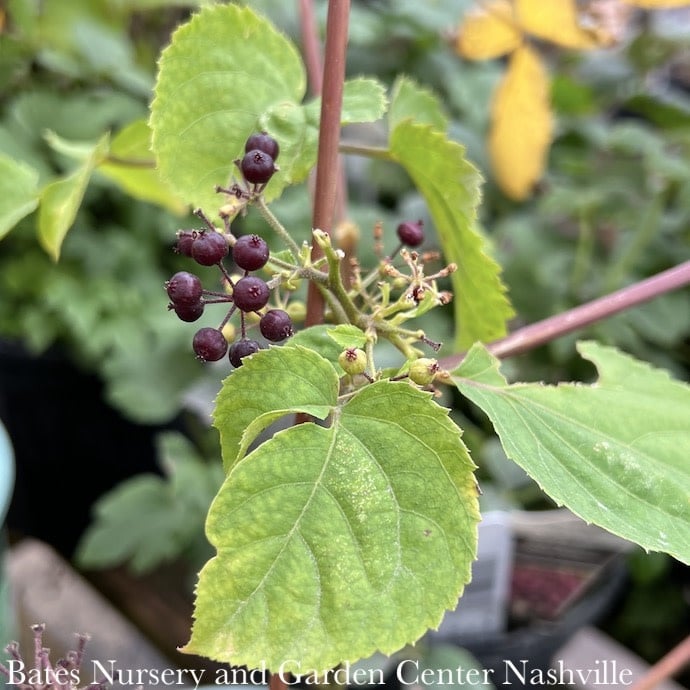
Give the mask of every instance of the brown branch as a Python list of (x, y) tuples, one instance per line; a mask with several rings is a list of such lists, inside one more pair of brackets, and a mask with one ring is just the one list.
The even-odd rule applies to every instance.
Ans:
[(299, 0), (299, 8), (302, 43), (311, 95), (317, 96), (322, 93), (323, 77), (321, 47), (318, 35), (318, 27), (315, 14), (313, 0)]
[[(325, 47), (323, 87), (314, 197), (313, 227), (328, 233), (332, 231), (336, 207), (339, 172), (339, 152), (340, 126), (348, 33), (350, 0), (330, 0), (328, 10)], [(325, 304), (324, 299), (317, 285), (310, 283), (308, 288), (306, 326), (323, 323)], [(312, 259), (315, 260), (323, 256), (323, 252), (315, 242), (312, 245)]]
[[(690, 284), (690, 260), (675, 267), (604, 296), (559, 314), (519, 329), (505, 337), (486, 345), (490, 352), (499, 358), (506, 358), (522, 354), (548, 342), (643, 303), (663, 294)], [(444, 369), (453, 370), (462, 360), (465, 353), (444, 357), (439, 363)]]
[(630, 690), (650, 690), (659, 684), (659, 683), (672, 677), (690, 663), (690, 635), (682, 641), (660, 660), (650, 667), (648, 671), (631, 686)]

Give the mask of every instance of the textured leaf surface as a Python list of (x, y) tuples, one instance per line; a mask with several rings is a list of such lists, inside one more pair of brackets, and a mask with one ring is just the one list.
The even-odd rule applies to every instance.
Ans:
[(520, 29), (516, 26), (512, 3), (507, 0), (491, 0), (474, 8), (467, 13), (459, 30), (456, 45), (456, 50), (459, 55), (471, 59), (489, 59), (499, 57), (516, 49), (523, 40), (523, 35)]
[[(232, 161), (242, 155), (245, 140), (271, 111), (284, 106), (295, 117), (294, 106), (302, 100), (306, 87), (305, 71), (298, 52), (290, 40), (250, 9), (229, 4), (206, 7), (175, 32), (171, 43), (161, 55), (150, 122), (154, 133), (153, 146), (162, 174), (185, 201), (212, 211), (220, 205), (214, 186), (227, 184), (237, 172)], [(303, 135), (302, 129), (292, 126), (295, 139), (286, 139), (281, 131), (280, 170), (269, 183), (268, 198), (275, 197), (287, 183), (297, 139)]]
[(36, 209), (38, 205), (38, 172), (25, 164), (14, 160), (6, 155), (0, 153), (0, 238), (7, 234), (20, 220)]
[(351, 324), (341, 324), (328, 329), (327, 334), (342, 348), (363, 348), (367, 341), (367, 336), (361, 329)]
[(341, 120), (342, 124), (373, 122), (382, 117), (386, 110), (387, 102), (385, 89), (381, 83), (374, 79), (368, 78), (356, 78), (345, 81), (343, 89), (343, 100), (341, 112)]
[(439, 132), (446, 132), (448, 127), (448, 118), (442, 107), (438, 97), (430, 91), (420, 86), (408, 77), (399, 77), (394, 84), (391, 93), (391, 101), (387, 119), (390, 131), (394, 129), (399, 123), (407, 119), (413, 119), (416, 123), (430, 125)]
[(103, 159), (108, 149), (110, 135), (106, 134), (93, 147), (91, 153), (74, 172), (46, 186), (41, 193), (38, 224), (39, 240), (46, 251), (57, 261), (59, 257), (63, 240), (74, 222), (88, 184), (94, 169)]
[(253, 356), (243, 360), (243, 366), (235, 370), (225, 379), (214, 408), (214, 425), (219, 429), (224, 467), (227, 471), (244, 455), (249, 445), (259, 432), (281, 417), (294, 412), (302, 412), (324, 419), (330, 412), (333, 398), (337, 393), (338, 381), (334, 379), (332, 366), (323, 358), (315, 357), (303, 347), (284, 346), (280, 348), (273, 348), (260, 357)]
[(498, 368), (498, 361), (480, 346), (475, 346), (452, 375), (460, 391), (485, 411), (494, 425), (508, 456), (524, 468), (558, 504), (563, 504), (584, 519), (651, 550), (667, 552), (685, 563), (690, 563), (690, 464), (687, 457), (690, 444), (690, 387), (670, 378), (668, 374), (610, 348), (590, 341), (577, 345), (581, 355), (596, 365), (600, 379), (593, 385), (570, 383), (553, 386), (520, 383), (508, 385)]
[(453, 301), (457, 331), (456, 346), (462, 350), (476, 341), (488, 341), (505, 335), (507, 322), (513, 312), (499, 276), (501, 267), (484, 252), (483, 238), (475, 231), (476, 209), (480, 199), (480, 173), (465, 157), (464, 148), (428, 126), (403, 121), (390, 133), (390, 154), (405, 168), (425, 198), (440, 240), (446, 261), (457, 263), (458, 270), (451, 275), (454, 296)]
[(531, 194), (534, 185), (542, 175), (552, 136), (553, 126), (549, 90), (549, 77), (537, 53), (525, 44), (512, 54), (507, 71), (497, 89), (491, 107), (491, 129), (489, 137), (489, 152), (493, 170), (499, 185), (508, 196), (515, 200), (523, 200)]
[(98, 167), (98, 172), (115, 182), (134, 198), (157, 204), (177, 214), (185, 213), (186, 206), (172, 193), (167, 185), (161, 180), (159, 172), (153, 168), (153, 155), (151, 151), (151, 131), (145, 120), (137, 120), (121, 130), (112, 140), (108, 159)]
[[(427, 629), (438, 625), (445, 610), (454, 607), (470, 572), (476, 549), (477, 499), (472, 463), (455, 425), (429, 395), (404, 382), (383, 381), (367, 386), (338, 407), (335, 370), (315, 353), (303, 351), (304, 365), (331, 370), (322, 386), (331, 388), (328, 402), (333, 412), (329, 428), (306, 422), (278, 433), (233, 466), (208, 515), (207, 534), (219, 553), (202, 570), (198, 584), (195, 619), (191, 640), (183, 651), (254, 668), (264, 663), (270, 669), (303, 672), (324, 670), (344, 661), (367, 657), (378, 649), (388, 654), (419, 638)], [(246, 364), (271, 363), (270, 383), (289, 394), (293, 368), (279, 361), (292, 362), (296, 352), (286, 347), (257, 353)], [(243, 385), (230, 375), (226, 387)], [(321, 405), (322, 391), (318, 390), (313, 405)]]

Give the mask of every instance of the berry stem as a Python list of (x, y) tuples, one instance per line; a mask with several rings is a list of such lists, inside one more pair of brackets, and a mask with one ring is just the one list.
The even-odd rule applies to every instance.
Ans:
[(341, 256), (334, 248), (331, 243), (330, 236), (326, 233), (317, 229), (313, 231), (314, 239), (314, 243), (326, 257), (328, 264), (329, 288), (341, 306), (347, 317), (347, 321), (362, 328), (365, 328), (364, 318), (363, 314), (359, 311), (347, 292), (342, 279), (342, 273), (340, 268), (341, 260)]
[[(323, 85), (314, 199), (314, 205), (312, 227), (327, 233), (331, 232), (336, 208), (339, 168), (339, 156), (338, 152), (343, 88), (345, 73), (350, 4), (350, 0), (330, 0), (327, 15), (324, 64), (328, 67), (323, 70)], [(307, 326), (323, 323), (325, 307), (324, 298), (319, 287), (310, 282), (308, 290), (306, 322)], [(312, 244), (312, 262), (324, 255), (322, 249), (315, 240)]]
[[(650, 300), (658, 296), (690, 284), (690, 260), (677, 266), (592, 301), (519, 329), (505, 337), (488, 344), (489, 351), (497, 357), (502, 359), (522, 354), (565, 335)], [(463, 353), (444, 358), (439, 363), (442, 368), (451, 370), (458, 366), (464, 357)]]
[(255, 201), (256, 206), (267, 223), (274, 231), (285, 243), (296, 257), (300, 255), (300, 249), (298, 245), (285, 228), (271, 211), (262, 196), (258, 196)]
[(228, 322), (236, 310), (236, 305), (233, 304), (232, 306), (227, 312), (225, 316), (217, 328), (221, 331)]

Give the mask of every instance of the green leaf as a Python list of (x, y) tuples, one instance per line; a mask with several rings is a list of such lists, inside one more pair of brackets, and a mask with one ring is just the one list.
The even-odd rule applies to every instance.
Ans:
[(267, 188), (268, 199), (275, 198), (289, 181), (288, 173), (293, 167), (292, 159), (304, 132), (294, 106), (302, 100), (306, 89), (305, 71), (298, 51), (289, 39), (251, 9), (229, 4), (205, 7), (174, 33), (171, 43), (161, 55), (150, 120), (153, 136), (153, 147), (162, 175), (185, 202), (211, 211), (222, 204), (214, 190), (215, 185), (226, 185), (237, 172), (233, 161), (241, 156), (246, 138), (260, 127), (260, 121), (277, 108), (295, 120), (290, 129), (295, 139), (280, 137), (281, 153), (278, 163), (282, 169), (272, 179)]
[(44, 139), (51, 149), (69, 158), (82, 162), (89, 159), (92, 154), (94, 149), (94, 145), (92, 141), (73, 140), (62, 137), (52, 130), (46, 130), (43, 134)]
[(342, 109), (341, 114), (341, 121), (342, 125), (357, 123), (374, 122), (382, 117), (386, 110), (387, 100), (385, 89), (381, 83), (374, 79), (368, 78), (357, 78), (344, 81)]
[(327, 330), (328, 335), (342, 348), (363, 348), (367, 342), (367, 336), (361, 329), (351, 324), (340, 324)]
[(91, 154), (74, 172), (47, 185), (41, 193), (38, 226), (39, 242), (56, 262), (59, 258), (62, 242), (74, 222), (93, 170), (101, 161), (106, 154), (109, 144), (109, 135), (105, 134), (92, 148)]
[(389, 130), (394, 130), (401, 122), (411, 119), (420, 124), (427, 124), (439, 132), (446, 132), (448, 127), (448, 119), (437, 96), (429, 90), (421, 87), (408, 77), (400, 76), (394, 83), (391, 94), (391, 102), (388, 114)]
[(568, 383), (555, 386), (521, 383), (509, 385), (499, 371), (498, 361), (479, 345), (473, 347), (453, 375), (459, 390), (485, 411), (494, 425), (508, 456), (524, 468), (553, 500), (566, 506), (585, 520), (596, 524), (649, 550), (666, 552), (686, 563), (690, 563), (690, 471), (686, 452), (690, 445), (690, 387), (674, 380), (663, 370), (656, 369), (616, 350), (593, 342), (578, 343), (580, 355), (596, 364), (599, 380), (591, 385)]
[[(260, 356), (255, 355), (243, 360), (243, 366), (233, 371), (225, 380), (217, 398), (213, 416), (214, 425), (219, 429), (224, 468), (229, 471), (245, 452), (258, 433), (280, 418), (291, 413), (302, 412), (323, 419), (330, 413), (332, 397), (337, 394), (338, 376), (328, 361), (302, 347), (296, 346), (271, 347)], [(265, 385), (270, 379), (271, 385)]]
[(37, 171), (25, 164), (0, 153), (0, 239), (4, 236), (23, 218), (35, 210), (38, 205), (38, 183), (39, 175)]
[(134, 572), (141, 573), (148, 571), (163, 562), (179, 555), (195, 541), (203, 539), (203, 524), (213, 497), (222, 482), (223, 474), (219, 464), (205, 462), (197, 454), (187, 439), (177, 432), (164, 432), (157, 437), (158, 450), (165, 477), (148, 474), (133, 477), (124, 481), (98, 499), (94, 508), (94, 518), (78, 545), (75, 557), (80, 566), (86, 568), (103, 568), (127, 563)]
[[(312, 387), (314, 407), (327, 403), (333, 412), (329, 428), (305, 422), (278, 433), (233, 466), (208, 515), (207, 536), (219, 553), (200, 572), (192, 637), (183, 651), (252, 668), (264, 663), (268, 669), (307, 673), (368, 656), (378, 649), (387, 654), (417, 640), (428, 628), (438, 626), (446, 609), (455, 608), (475, 556), (478, 513), (474, 466), (462, 442), (460, 431), (430, 395), (405, 382), (382, 381), (366, 386), (339, 407), (333, 370), (325, 401), (326, 383)], [(265, 377), (252, 376), (259, 394), (272, 387), (292, 395), (294, 349), (286, 347), (255, 354), (248, 365), (265, 365)], [(323, 368), (319, 355), (302, 350), (304, 364)]]
[(333, 329), (332, 325), (321, 324), (298, 330), (290, 340), (290, 346), (295, 346), (299, 345), (311, 349), (330, 362), (334, 367), (339, 376), (343, 375), (344, 373), (338, 362), (338, 358), (343, 348), (337, 344), (335, 340), (330, 337), (329, 332)]
[(464, 148), (428, 126), (406, 120), (399, 123), (391, 132), (389, 145), (391, 156), (404, 167), (425, 199), (434, 222), (446, 261), (456, 263), (458, 268), (451, 276), (456, 329), (456, 349), (465, 349), (476, 341), (489, 341), (505, 335), (507, 322), (514, 314), (501, 281), (499, 265), (485, 253), (485, 242), (475, 228), (477, 207), (480, 200), (480, 174), (466, 158)]
[(146, 121), (142, 119), (133, 122), (124, 128), (113, 138), (108, 158), (98, 168), (98, 172), (115, 182), (129, 194), (135, 198), (154, 203), (180, 215), (186, 211), (186, 206), (175, 196), (161, 179), (160, 174), (155, 168), (155, 162), (151, 149), (151, 131)]

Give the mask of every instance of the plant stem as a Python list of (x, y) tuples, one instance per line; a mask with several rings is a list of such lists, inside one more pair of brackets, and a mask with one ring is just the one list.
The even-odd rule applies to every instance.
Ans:
[(298, 0), (302, 43), (304, 54), (304, 59), (306, 67), (311, 94), (314, 96), (320, 95), (322, 91), (323, 75), (321, 65), (321, 48), (318, 38), (318, 29), (315, 14), (313, 0)]
[[(326, 35), (321, 110), (313, 219), (313, 228), (322, 230), (330, 234), (335, 213), (338, 179), (338, 147), (340, 135), (340, 125), (345, 68), (350, 4), (350, 0), (329, 0)], [(323, 296), (317, 285), (309, 283), (307, 302), (306, 326), (323, 323), (325, 305)], [(312, 242), (312, 262), (323, 256), (323, 252), (316, 242)]]
[(631, 690), (651, 690), (656, 687), (659, 683), (672, 677), (690, 663), (690, 636), (688, 636), (667, 654), (652, 666), (647, 673), (638, 680), (631, 688)]
[(270, 210), (262, 196), (258, 196), (256, 202), (256, 206), (266, 221), (271, 227), (287, 245), (296, 257), (298, 257), (300, 252), (300, 248), (291, 236)]
[[(635, 306), (639, 305), (663, 294), (690, 284), (690, 260), (684, 263), (602, 297), (520, 329), (505, 337), (487, 345), (490, 352), (500, 359), (522, 354), (555, 339)], [(453, 370), (462, 360), (465, 354), (457, 354), (442, 359), (439, 363), (444, 369)]]

